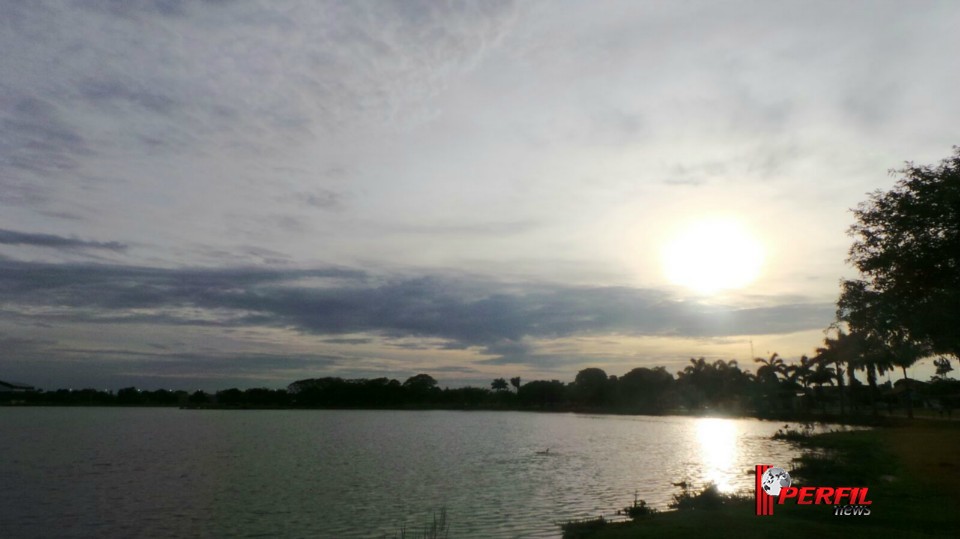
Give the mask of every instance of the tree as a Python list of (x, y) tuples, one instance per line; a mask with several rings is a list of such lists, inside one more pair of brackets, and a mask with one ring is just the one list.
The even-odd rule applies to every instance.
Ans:
[(660, 411), (664, 408), (665, 394), (671, 390), (674, 382), (673, 376), (662, 367), (656, 367), (652, 369), (642, 367), (633, 369), (619, 378), (620, 397), (628, 407), (645, 411)]
[(777, 353), (773, 353), (769, 360), (761, 358), (755, 358), (754, 361), (761, 364), (757, 371), (757, 379), (764, 383), (770, 383), (776, 385), (779, 381), (779, 375), (786, 375), (787, 371), (787, 367), (784, 361)]
[(441, 392), (437, 386), (437, 382), (434, 378), (427, 374), (418, 374), (407, 379), (402, 385), (407, 394), (415, 400), (425, 400)]
[(942, 379), (943, 380), (947, 379), (948, 375), (953, 369), (948, 359), (944, 357), (934, 359), (933, 363), (936, 368), (936, 374), (934, 378)]
[[(855, 240), (849, 251), (849, 260), (861, 274), (861, 279), (844, 281), (838, 307), (838, 318), (849, 323), (852, 330), (862, 330), (884, 342), (893, 342), (908, 347), (927, 346), (932, 352), (960, 357), (960, 264), (960, 147), (954, 147), (954, 154), (936, 166), (918, 166), (908, 162), (905, 168), (894, 172), (903, 176), (889, 192), (876, 191), (853, 211), (857, 222), (848, 231)], [(900, 362), (912, 354), (900, 354)]]
[(787, 379), (790, 383), (796, 386), (801, 386), (806, 390), (811, 383), (810, 379), (816, 362), (807, 356), (802, 354), (798, 363), (790, 365), (786, 367)]
[(403, 383), (403, 387), (408, 389), (425, 391), (433, 389), (437, 387), (437, 381), (431, 376), (427, 374), (419, 374), (409, 378)]
[(808, 379), (810, 383), (816, 385), (816, 396), (821, 405), (821, 410), (824, 409), (823, 391), (822, 386), (825, 384), (832, 384), (835, 374), (833, 368), (829, 367), (830, 362), (818, 356), (813, 358), (814, 367)]
[(591, 405), (598, 405), (603, 404), (607, 397), (608, 381), (608, 376), (602, 369), (596, 368), (587, 368), (578, 372), (573, 383), (575, 395), (581, 403)]
[(513, 377), (510, 379), (510, 383), (516, 390), (519, 393), (520, 388), (521, 384), (521, 377), (517, 376), (518, 377)]
[(496, 391), (503, 391), (508, 389), (508, 385), (507, 381), (503, 378), (498, 378), (493, 380), (491, 384), (491, 388)]
[(843, 377), (846, 372), (851, 385), (854, 379), (852, 375), (853, 364), (859, 353), (859, 334), (847, 333), (835, 325), (837, 335), (835, 339), (828, 336), (824, 338), (824, 346), (816, 349), (817, 355), (815, 359), (821, 362), (831, 363), (835, 366), (833, 370), (837, 382), (840, 402), (840, 413), (845, 414), (845, 403), (844, 396), (845, 386)]
[(859, 353), (852, 366), (859, 370), (865, 370), (869, 386), (871, 407), (874, 415), (878, 415), (877, 400), (878, 391), (877, 376), (893, 369), (892, 359), (893, 361), (892, 351), (882, 343), (858, 333), (854, 333), (857, 337), (859, 344), (858, 349)]
[(566, 399), (566, 387), (564, 383), (557, 380), (546, 381), (542, 380), (536, 380), (523, 385), (518, 392), (518, 398), (520, 402), (527, 406), (550, 407), (557, 406), (563, 403)]

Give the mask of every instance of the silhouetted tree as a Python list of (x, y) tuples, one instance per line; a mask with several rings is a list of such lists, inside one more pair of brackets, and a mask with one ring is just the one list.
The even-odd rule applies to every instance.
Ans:
[(783, 359), (775, 351), (769, 359), (757, 358), (754, 359), (755, 362), (761, 364), (757, 371), (756, 377), (758, 382), (763, 383), (777, 385), (780, 380), (780, 376), (786, 376), (787, 368)]
[(240, 406), (244, 404), (244, 392), (237, 388), (230, 388), (230, 389), (218, 391), (216, 394), (216, 399), (217, 403), (223, 406)]
[(493, 380), (491, 384), (491, 388), (495, 391), (502, 391), (507, 390), (509, 386), (505, 378), (498, 378)]
[(210, 399), (208, 394), (201, 390), (197, 390), (188, 398), (188, 402), (192, 405), (201, 405), (209, 403)]
[(812, 359), (805, 355), (802, 355), (796, 364), (788, 365), (786, 369), (788, 381), (792, 384), (803, 387), (805, 391), (810, 386), (810, 379), (815, 363)]
[(740, 369), (738, 363), (734, 360), (727, 361), (719, 360), (709, 363), (703, 357), (696, 359), (690, 358), (690, 364), (677, 374), (677, 385), (681, 397), (688, 407), (697, 409), (707, 406), (725, 408), (740, 407), (745, 396), (749, 393), (752, 377)]
[(933, 352), (960, 357), (960, 264), (960, 147), (954, 147), (954, 155), (944, 160), (937, 166), (918, 166), (908, 162), (904, 169), (897, 171), (902, 177), (889, 192), (876, 191), (854, 211), (856, 222), (848, 231), (854, 238), (849, 260), (861, 274), (861, 279), (844, 281), (838, 305), (838, 318), (847, 322), (854, 331), (862, 331), (882, 342), (894, 341), (900, 346), (928, 347)]
[(664, 367), (656, 367), (652, 369), (642, 367), (633, 369), (619, 378), (619, 394), (623, 404), (630, 408), (634, 408), (643, 411), (661, 411), (666, 405), (667, 396), (672, 390), (674, 382), (673, 376), (668, 373)]
[(832, 385), (835, 375), (834, 369), (830, 366), (831, 362), (827, 359), (822, 358), (815, 356), (812, 361), (814, 362), (814, 367), (809, 377), (809, 382), (816, 386), (816, 399), (820, 404), (822, 409), (824, 409), (825, 403), (823, 392), (823, 385), (828, 384)]
[(559, 406), (567, 401), (567, 387), (564, 383), (557, 380), (546, 381), (538, 380), (521, 385), (517, 396), (519, 401), (525, 406), (549, 408)]
[(936, 369), (935, 378), (943, 379), (944, 380), (948, 378), (948, 373), (952, 371), (953, 369), (948, 359), (944, 357), (934, 359), (933, 363)]
[(833, 372), (838, 386), (840, 409), (841, 414), (845, 413), (845, 391), (844, 374), (852, 371), (852, 365), (860, 353), (859, 335), (854, 336), (836, 327), (836, 337), (832, 338), (827, 335), (824, 339), (824, 347), (817, 347), (817, 359), (822, 362), (834, 364)]
[(601, 369), (597, 368), (587, 368), (578, 372), (573, 383), (574, 395), (579, 403), (594, 406), (598, 406), (602, 404), (607, 400), (608, 380), (607, 374)]
[(126, 387), (128, 388), (123, 388), (117, 391), (116, 400), (118, 404), (129, 405), (137, 405), (144, 404), (145, 400), (140, 390), (135, 387)]
[(422, 401), (429, 400), (441, 391), (437, 386), (437, 382), (434, 378), (427, 374), (418, 374), (407, 379), (403, 384), (404, 390), (416, 401)]
[(515, 388), (518, 393), (521, 385), (521, 379), (518, 375), (517, 377), (512, 377), (510, 380), (510, 384)]

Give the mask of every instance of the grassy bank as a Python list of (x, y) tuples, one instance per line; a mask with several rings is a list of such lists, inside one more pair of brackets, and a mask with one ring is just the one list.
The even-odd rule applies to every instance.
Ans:
[(814, 486), (867, 486), (873, 504), (870, 516), (833, 516), (833, 506), (778, 504), (772, 517), (755, 517), (752, 496), (749, 500), (732, 501), (717, 508), (704, 508), (659, 512), (629, 522), (611, 523), (568, 531), (566, 538), (603, 539), (657, 537), (709, 537), (741, 539), (754, 536), (809, 537), (816, 534), (822, 537), (957, 537), (960, 532), (960, 423), (952, 421), (917, 421), (874, 430), (823, 434), (799, 442), (806, 448), (805, 457), (793, 464), (795, 483)]

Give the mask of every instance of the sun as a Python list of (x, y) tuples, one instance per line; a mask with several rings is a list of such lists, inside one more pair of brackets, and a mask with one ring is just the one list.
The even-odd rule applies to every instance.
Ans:
[(666, 244), (662, 254), (663, 267), (667, 277), (672, 283), (684, 286), (698, 293), (709, 294), (731, 289), (742, 288), (758, 278), (764, 260), (763, 249), (759, 241), (739, 221), (732, 219), (717, 218), (697, 221), (682, 230)]

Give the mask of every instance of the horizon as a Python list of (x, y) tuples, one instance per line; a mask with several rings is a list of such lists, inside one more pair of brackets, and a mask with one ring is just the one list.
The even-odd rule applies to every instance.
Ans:
[[(663, 366), (673, 375), (692, 358), (737, 360), (743, 370), (757, 371), (753, 359), (778, 353), (789, 363), (819, 347), (835, 315), (840, 280), (856, 274), (846, 262), (853, 208), (872, 192), (891, 188), (903, 163), (934, 164), (951, 154), (960, 103), (954, 97), (960, 74), (947, 51), (960, 49), (960, 6), (946, 3), (658, 3), (606, 2), (603, 11), (575, 3), (381, 3), (210, 4), (147, 2), (134, 4), (13, 4), (0, 16), (0, 104), (0, 377), (40, 387), (208, 389), (281, 387), (305, 377), (404, 378), (427, 372), (445, 387), (486, 386), (496, 377), (568, 381), (588, 366), (619, 376), (633, 368)], [(907, 371), (924, 382), (935, 371), (928, 358)]]

